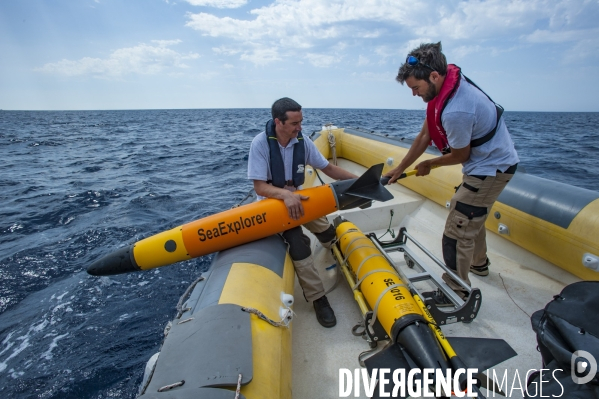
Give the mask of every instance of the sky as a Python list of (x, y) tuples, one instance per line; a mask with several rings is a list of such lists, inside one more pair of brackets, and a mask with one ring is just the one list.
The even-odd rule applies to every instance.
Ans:
[(0, 110), (192, 109), (197, 108), (269, 108), (276, 99), (290, 96), (306, 108), (424, 109), (425, 103), (394, 79), (408, 52), (422, 43), (442, 41), (444, 55), (507, 111), (599, 111), (599, 14), (599, 0), (182, 0), (1, 0), (0, 5)]

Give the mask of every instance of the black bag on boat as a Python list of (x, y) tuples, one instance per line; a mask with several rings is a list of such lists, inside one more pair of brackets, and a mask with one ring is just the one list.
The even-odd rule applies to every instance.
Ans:
[(542, 370), (531, 375), (527, 383), (528, 398), (539, 397), (541, 384), (543, 396), (577, 399), (599, 398), (599, 375), (596, 370), (599, 359), (599, 281), (583, 281), (566, 286), (545, 308), (534, 313), (531, 318), (532, 328), (537, 336), (538, 348), (542, 357)]

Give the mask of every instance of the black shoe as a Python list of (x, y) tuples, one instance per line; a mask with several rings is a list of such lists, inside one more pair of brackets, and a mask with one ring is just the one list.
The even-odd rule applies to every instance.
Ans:
[(489, 275), (489, 271), (490, 261), (487, 257), (485, 265), (479, 266), (473, 266), (472, 264), (469, 271), (473, 273), (480, 276), (485, 276)]
[(316, 313), (317, 320), (322, 326), (328, 328), (332, 327), (336, 325), (336, 318), (333, 310), (330, 305), (326, 296), (323, 296), (318, 299), (313, 301), (314, 308)]
[(434, 291), (424, 292), (423, 291), (422, 295), (425, 299), (432, 298), (437, 307), (452, 307), (456, 306), (438, 289)]

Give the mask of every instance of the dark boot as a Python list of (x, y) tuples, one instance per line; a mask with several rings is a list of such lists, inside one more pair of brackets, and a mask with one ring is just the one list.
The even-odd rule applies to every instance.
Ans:
[(329, 303), (327, 297), (323, 295), (323, 296), (318, 299), (313, 301), (314, 308), (316, 313), (317, 320), (322, 326), (328, 328), (332, 327), (336, 325), (336, 318), (334, 312)]
[(487, 258), (485, 264), (481, 266), (477, 266), (471, 265), (470, 270), (473, 273), (480, 276), (485, 276), (489, 275), (489, 267), (491, 263), (489, 259)]

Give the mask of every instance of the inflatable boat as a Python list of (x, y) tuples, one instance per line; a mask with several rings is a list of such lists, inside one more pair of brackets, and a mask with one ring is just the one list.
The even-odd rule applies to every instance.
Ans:
[[(472, 277), (468, 300), (453, 297), (439, 276), (447, 270), (441, 261), (441, 239), (449, 201), (461, 179), (460, 166), (437, 168), (426, 177), (407, 177), (386, 188), (391, 195), (344, 210), (336, 196), (327, 209), (329, 221), (337, 227), (338, 243), (329, 251), (311, 236), (314, 258), (337, 318), (337, 325), (327, 330), (318, 324), (311, 304), (304, 300), (284, 243), (278, 235), (236, 243), (216, 254), (211, 265), (182, 296), (175, 319), (169, 324), (161, 350), (149, 360), (139, 394), (139, 398), (296, 398), (379, 397), (368, 387), (357, 380), (361, 369), (419, 366), (419, 352), (429, 357), (434, 351), (448, 366), (462, 365), (479, 368), (478, 386), (514, 397), (520, 397), (529, 372), (543, 367), (529, 319), (533, 312), (543, 308), (564, 286), (580, 280), (599, 280), (599, 193), (517, 172), (494, 206), (486, 224), (490, 275)], [(367, 174), (377, 164), (379, 175), (395, 167), (409, 149), (409, 142), (358, 129), (341, 129), (328, 125), (311, 136), (324, 157), (357, 175)], [(126, 272), (170, 264), (169, 238), (184, 230), (175, 228), (163, 237), (137, 247), (166, 252), (164, 256), (135, 249), (135, 245), (92, 267), (94, 275), (126, 263)], [(319, 171), (306, 167), (306, 190), (336, 184)], [(407, 325), (425, 326), (410, 335), (427, 342), (414, 349), (399, 343)], [(443, 309), (423, 293), (438, 289), (446, 292), (453, 305)], [(485, 385), (482, 380), (489, 374), (508, 384), (497, 387)], [(364, 243), (347, 242), (349, 232)], [(178, 260), (188, 259), (191, 251), (182, 251)], [(422, 158), (438, 156), (431, 149)], [(178, 251), (187, 245), (178, 239)], [(138, 260), (147, 258), (147, 268)], [(238, 219), (239, 208), (230, 222)], [(383, 280), (374, 282), (377, 273)], [(351, 383), (348, 374), (357, 377)], [(374, 266), (363, 266), (374, 260)]]

